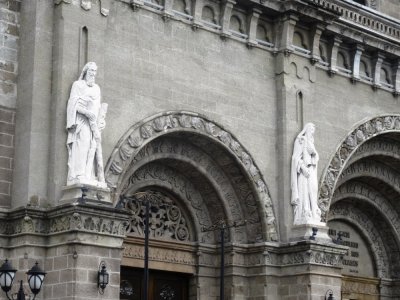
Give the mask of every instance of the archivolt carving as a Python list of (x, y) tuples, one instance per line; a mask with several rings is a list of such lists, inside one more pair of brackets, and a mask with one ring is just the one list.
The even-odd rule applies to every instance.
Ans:
[(369, 241), (377, 269), (378, 277), (385, 278), (390, 278), (390, 274), (389, 267), (388, 258), (383, 241), (382, 240), (381, 235), (376, 229), (374, 225), (368, 217), (359, 210), (351, 206), (346, 205), (342, 205), (339, 203), (329, 211), (328, 220), (345, 220), (353, 224), (357, 225), (359, 229), (363, 232), (365, 236)]
[(271, 199), (267, 187), (261, 174), (250, 156), (244, 148), (234, 137), (220, 126), (195, 113), (183, 112), (170, 112), (154, 116), (145, 120), (141, 123), (132, 127), (128, 131), (121, 139), (111, 156), (107, 164), (105, 171), (106, 180), (109, 186), (115, 189), (120, 185), (123, 177), (128, 170), (133, 158), (137, 155), (141, 148), (156, 138), (171, 132), (191, 132), (205, 136), (212, 139), (231, 153), (247, 173), (248, 178), (250, 179), (257, 194), (258, 200), (264, 207), (264, 213), (266, 217), (263, 221), (265, 228), (267, 240), (277, 240), (277, 229)]
[(380, 211), (383, 217), (387, 219), (390, 223), (394, 232), (400, 232), (400, 223), (399, 216), (397, 212), (380, 193), (373, 189), (369, 185), (359, 182), (346, 183), (346, 184), (339, 187), (334, 196), (332, 200), (332, 204), (342, 199), (351, 198), (361, 199), (365, 201), (374, 203), (374, 207)]
[[(251, 188), (243, 176), (241, 176), (238, 169), (228, 162), (222, 162), (224, 168), (223, 172), (216, 162), (223, 155), (213, 152), (213, 158), (197, 147), (181, 139), (164, 138), (160, 138), (144, 146), (132, 160), (132, 167), (129, 174), (133, 173), (135, 175), (129, 175), (129, 181), (123, 184), (122, 194), (131, 186), (136, 186), (138, 177), (135, 173), (138, 168), (142, 178), (153, 178), (158, 180), (167, 181), (174, 187), (183, 186), (184, 189), (188, 180), (171, 169), (167, 169), (161, 166), (157, 168), (147, 168), (147, 175), (140, 169), (142, 164), (148, 162), (150, 157), (154, 161), (164, 158), (168, 155), (169, 160), (174, 159), (184, 161), (190, 161), (195, 162), (197, 168), (207, 171), (207, 177), (217, 184), (217, 188), (229, 207), (228, 218), (232, 218), (235, 221), (248, 220), (251, 228), (248, 232), (248, 241), (259, 241), (263, 239), (262, 235), (260, 215)], [(224, 209), (216, 196), (210, 193), (213, 189), (211, 185), (203, 180), (196, 179), (197, 175), (192, 172), (181, 163), (178, 168), (184, 168), (183, 173), (187, 175), (191, 181), (195, 182), (198, 190), (201, 190), (204, 198), (208, 200), (207, 203), (208, 209), (213, 212), (214, 220), (226, 218), (223, 213)], [(246, 237), (243, 228), (236, 228), (236, 241), (244, 241)], [(185, 198), (191, 199), (191, 194), (186, 192)], [(229, 176), (235, 180), (234, 184), (229, 180)], [(179, 176), (179, 180), (175, 180), (175, 176)], [(198, 172), (199, 176), (203, 176)], [(197, 201), (201, 201), (200, 197)], [(214, 201), (211, 199), (215, 197)]]
[(393, 142), (389, 140), (383, 140), (378, 138), (372, 140), (367, 143), (362, 144), (357, 150), (351, 157), (348, 162), (349, 165), (354, 162), (365, 157), (370, 156), (387, 156), (395, 158), (400, 160), (400, 147), (399, 143)]
[(400, 193), (400, 175), (396, 172), (389, 168), (385, 165), (378, 163), (370, 161), (361, 161), (353, 164), (346, 168), (341, 174), (338, 181), (337, 180), (337, 185), (341, 185), (344, 182), (353, 178), (363, 176), (373, 177), (378, 179), (384, 182)]
[(342, 173), (350, 158), (359, 147), (372, 138), (385, 133), (392, 132), (400, 132), (400, 115), (387, 115), (383, 116), (377, 117), (361, 124), (351, 132), (347, 136), (342, 142), (335, 153), (323, 175), (319, 193), (319, 206), (322, 212), (322, 220), (326, 221), (327, 214), (334, 191), (336, 187), (339, 176)]

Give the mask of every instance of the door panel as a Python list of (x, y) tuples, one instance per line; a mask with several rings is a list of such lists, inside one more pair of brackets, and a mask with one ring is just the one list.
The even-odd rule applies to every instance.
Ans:
[[(188, 300), (188, 284), (189, 276), (185, 274), (157, 271), (150, 270), (149, 277), (149, 300)], [(121, 267), (120, 300), (140, 300), (143, 292), (143, 269)]]

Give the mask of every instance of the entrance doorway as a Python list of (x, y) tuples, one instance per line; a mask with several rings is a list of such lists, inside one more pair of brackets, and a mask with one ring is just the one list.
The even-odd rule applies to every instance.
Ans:
[[(184, 300), (188, 299), (188, 288), (190, 275), (179, 273), (149, 270), (149, 300)], [(120, 300), (141, 300), (143, 293), (143, 269), (125, 267), (121, 267)]]

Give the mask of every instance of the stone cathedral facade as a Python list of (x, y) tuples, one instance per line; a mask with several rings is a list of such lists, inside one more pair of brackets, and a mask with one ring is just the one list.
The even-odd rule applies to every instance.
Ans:
[[(44, 0), (3, 0), (0, 6), (0, 260), (8, 258), (17, 271), (13, 292), (17, 291), (16, 279), (26, 281), (25, 272), (37, 261), (47, 273), (39, 299), (53, 300), (122, 299), (141, 299), (143, 277), (145, 209), (141, 197), (152, 199), (149, 221), (150, 299), (218, 300), (220, 291), (221, 251), (219, 224), (226, 224), (224, 239), (224, 284), (225, 300), (279, 300), (326, 299), (331, 292), (335, 299), (356, 300), (400, 299), (400, 4), (397, 0)], [(101, 101), (109, 105), (101, 141), (106, 185), (101, 187), (79, 185), (67, 186), (68, 163), (66, 116), (71, 87), (89, 60), (97, 63), (96, 83), (101, 87)], [(315, 125), (314, 144), (319, 153), (318, 172), (318, 206), (322, 222), (314, 230), (293, 225), (294, 215), (291, 200), (291, 162), (295, 137), (309, 121)], [(101, 294), (97, 285), (97, 274), (101, 261), (107, 266), (111, 281)], [(0, 299), (7, 298), (0, 290)]]

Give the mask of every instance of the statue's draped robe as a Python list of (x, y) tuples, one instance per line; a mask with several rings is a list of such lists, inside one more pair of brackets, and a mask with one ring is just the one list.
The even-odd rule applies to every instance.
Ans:
[[(317, 199), (318, 191), (317, 164), (319, 157), (312, 141), (311, 141), (305, 136), (296, 139), (292, 159), (291, 182), (292, 180), (292, 205), (294, 205), (294, 225), (320, 222), (320, 212)], [(309, 173), (308, 179), (303, 173), (302, 168), (307, 169)]]
[[(68, 156), (68, 184), (72, 184), (78, 182), (88, 182), (96, 180), (94, 173), (95, 169), (94, 151), (96, 150), (96, 142), (88, 118), (79, 112), (79, 108), (85, 108), (96, 116), (96, 123), (99, 112), (101, 93), (98, 85), (88, 86), (85, 80), (78, 80), (73, 83), (67, 107), (67, 124), (68, 136), (67, 140)], [(90, 101), (85, 101), (82, 99), (90, 99)]]

